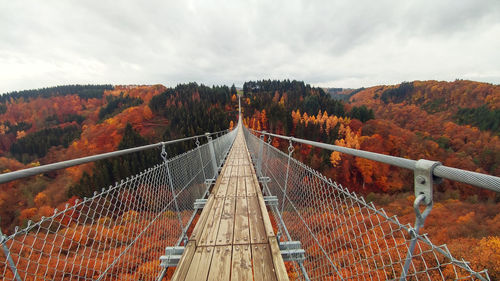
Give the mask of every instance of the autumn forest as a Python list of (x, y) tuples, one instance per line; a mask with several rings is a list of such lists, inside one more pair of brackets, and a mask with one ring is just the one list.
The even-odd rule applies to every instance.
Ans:
[[(427, 159), (441, 161), (444, 165), (492, 175), (500, 176), (500, 86), (465, 80), (451, 82), (433, 81), (418, 81), (356, 89), (324, 89), (294, 80), (246, 81), (241, 89), (233, 86), (208, 86), (192, 83), (168, 87), (162, 85), (144, 86), (72, 85), (0, 94), (0, 169), (1, 173), (132, 147), (232, 128), (237, 124), (238, 94), (241, 98), (244, 125), (250, 128), (363, 150), (412, 159)], [(154, 150), (78, 166), (0, 185), (0, 226), (3, 233), (11, 234), (16, 226), (25, 226), (29, 220), (36, 221), (53, 214), (55, 208), (62, 210), (66, 204), (89, 195), (125, 177), (136, 174), (160, 161), (159, 150)], [(438, 244), (445, 243), (456, 256), (470, 261), (482, 268), (488, 268), (490, 277), (500, 280), (500, 194), (463, 184), (445, 180), (435, 187), (435, 204), (423, 230)], [(406, 223), (413, 223), (413, 175), (410, 171), (305, 145), (295, 144), (294, 157), (373, 202)], [(190, 143), (168, 147), (168, 154), (173, 156), (192, 148)], [(274, 138), (272, 145), (286, 152), (289, 142)]]

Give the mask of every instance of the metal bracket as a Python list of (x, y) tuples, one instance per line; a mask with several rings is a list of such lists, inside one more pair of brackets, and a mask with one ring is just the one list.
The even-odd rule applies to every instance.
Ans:
[(271, 181), (270, 177), (262, 176), (258, 178), (258, 182), (261, 183), (267, 183)]
[(432, 161), (423, 159), (421, 159), (416, 162), (414, 173), (414, 182), (415, 198), (422, 194), (425, 196), (424, 203), (426, 205), (430, 205), (433, 200), (433, 186), (434, 182), (440, 183), (440, 179), (433, 176), (433, 171), (436, 166), (441, 165), (441, 163), (436, 161)]
[(256, 171), (258, 176), (263, 174), (262, 173), (263, 151), (264, 141), (264, 137), (265, 131), (263, 131), (263, 133), (260, 137), (259, 148), (257, 160), (257, 167)]
[(264, 201), (266, 206), (278, 206), (278, 200), (277, 196), (264, 196)]
[(206, 191), (208, 196), (210, 192), (209, 189), (212, 185), (216, 183), (216, 179), (206, 179), (204, 183), (205, 183), (205, 185)]
[(205, 206), (208, 200), (209, 199), (196, 199), (193, 205), (195, 210), (199, 209), (203, 209)]
[(211, 184), (216, 182), (216, 179), (206, 179), (205, 182), (205, 184), (211, 185)]
[(302, 247), (300, 241), (287, 241), (283, 242), (280, 242), (279, 246), (282, 257), (284, 261), (291, 261), (300, 262), (298, 263), (305, 261), (305, 251)]
[(164, 250), (166, 254), (160, 257), (160, 266), (165, 268), (178, 266), (177, 265), (181, 258), (185, 248), (184, 246), (176, 246), (172, 247), (168, 247)]

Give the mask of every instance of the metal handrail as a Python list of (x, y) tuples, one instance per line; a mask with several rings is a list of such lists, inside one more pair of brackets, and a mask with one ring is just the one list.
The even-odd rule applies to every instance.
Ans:
[[(415, 171), (417, 161), (415, 160), (398, 157), (377, 153), (334, 145), (287, 136), (275, 134), (264, 131), (259, 131), (248, 128), (251, 131), (258, 134), (271, 136), (299, 143), (310, 145), (328, 150), (335, 151), (383, 163), (389, 164), (395, 166), (408, 169)], [(491, 190), (496, 192), (500, 192), (500, 177), (469, 171), (441, 165), (437, 165), (432, 171), (433, 175), (439, 178), (443, 178), (460, 182)]]
[(0, 184), (9, 182), (15, 180), (32, 176), (53, 171), (83, 164), (96, 161), (120, 156), (132, 153), (151, 149), (198, 138), (201, 138), (226, 132), (229, 130), (227, 129), (221, 131), (183, 138), (147, 145), (105, 153), (85, 157), (64, 161), (16, 171), (0, 174)]

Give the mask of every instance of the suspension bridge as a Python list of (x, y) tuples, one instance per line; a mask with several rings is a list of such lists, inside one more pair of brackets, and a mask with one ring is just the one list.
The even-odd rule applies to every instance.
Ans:
[[(1, 183), (86, 163), (150, 149), (161, 148), (162, 163), (101, 190), (62, 210), (55, 210), (53, 215), (16, 229), (11, 235), (0, 235), (0, 273), (3, 280), (167, 280), (303, 280), (490, 280), (487, 270), (453, 257), (445, 245), (435, 245), (420, 229), (433, 206), (432, 187), (443, 177), (500, 192), (500, 178), (443, 166), (439, 162), (405, 159), (263, 132), (252, 131), (242, 126), (241, 114), (235, 130), (196, 136), (56, 163), (0, 175)], [(415, 186), (415, 225), (404, 224), (354, 193), (293, 158), (294, 143), (301, 143), (349, 154), (413, 170)], [(167, 155), (165, 147), (180, 142), (195, 142), (196, 148), (174, 157)], [(288, 154), (271, 146), (271, 138), (282, 138), (290, 143)]]

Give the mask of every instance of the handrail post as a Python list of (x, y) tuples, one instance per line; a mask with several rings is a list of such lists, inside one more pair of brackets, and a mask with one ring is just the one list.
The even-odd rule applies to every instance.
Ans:
[(202, 172), (204, 180), (205, 181), (206, 181), (206, 177), (205, 173), (203, 160), (200, 147), (200, 142), (198, 138), (196, 138), (196, 142), (195, 143), (198, 151), (201, 167)]
[[(262, 171), (263, 155), (264, 137), (266, 135), (262, 134), (261, 133), (260, 140), (261, 140), (259, 143), (259, 152), (257, 160), (257, 173), (259, 176), (263, 176)], [(265, 133), (265, 131), (262, 132)]]
[[(216, 136), (217, 136), (215, 140), (214, 141), (214, 151), (216, 151), (216, 156), (220, 156), (219, 157), (217, 164), (217, 167), (222, 164), (222, 161), (221, 156), (222, 158), (221, 151), (222, 153), (221, 149), (220, 138), (222, 136), (222, 132), (220, 137), (218, 133)], [(216, 150), (215, 149), (216, 147)]]
[(22, 280), (18, 273), (16, 265), (14, 262), (10, 253), (10, 249), (8, 247), (5, 243), (7, 239), (6, 238), (3, 234), (0, 228), (0, 244), (2, 244), (3, 251), (8, 261), (9, 265), (9, 266), (15, 277), (16, 281), (22, 281)]
[(216, 178), (218, 173), (218, 167), (216, 159), (214, 146), (212, 138), (209, 133), (204, 134), (206, 135), (208, 141), (209, 149), (213, 166), (214, 176), (213, 178)]
[[(433, 169), (442, 164), (439, 162), (421, 159), (416, 162), (414, 173), (414, 184), (415, 200), (413, 204), (414, 210), (416, 215), (416, 219), (414, 227), (409, 229), (409, 234), (411, 235), (411, 239), (402, 273), (401, 274), (400, 281), (404, 281), (406, 279), (416, 245), (419, 231), (424, 225), (425, 220), (432, 208), (433, 204), (433, 184), (435, 183), (439, 184), (441, 180), (433, 176)], [(426, 206), (425, 210), (421, 213), (420, 209), (420, 205)]]
[(288, 186), (289, 176), (291, 157), (294, 151), (293, 143), (292, 142), (292, 138), (289, 138), (288, 157), (286, 173), (285, 182), (284, 187), (282, 204), (281, 209), (281, 215), (283, 215), (283, 213), (285, 205), (287, 190)]

